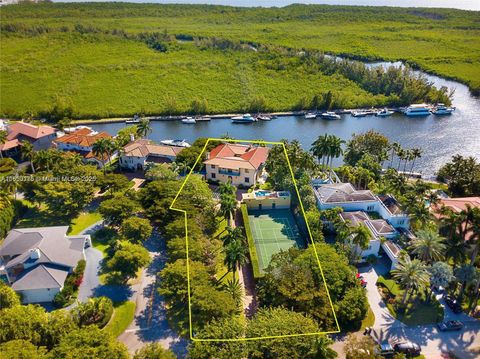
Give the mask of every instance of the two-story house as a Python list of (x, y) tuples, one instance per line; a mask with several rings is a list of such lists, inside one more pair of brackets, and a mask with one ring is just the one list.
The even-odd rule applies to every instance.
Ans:
[(30, 142), (32, 145), (35, 151), (46, 149), (52, 146), (52, 142), (57, 136), (56, 129), (50, 126), (38, 126), (23, 122), (16, 122), (6, 126), (7, 134), (7, 138), (5, 143), (0, 145), (0, 150), (5, 157), (13, 156), (20, 152), (21, 142)]
[(269, 150), (267, 147), (261, 147), (249, 145), (224, 143), (216, 147), (207, 154), (207, 160), (204, 161), (207, 180), (223, 182), (230, 182), (234, 185), (248, 187), (255, 185), (262, 174)]
[(56, 139), (53, 143), (56, 148), (62, 151), (76, 152), (82, 156), (85, 162), (90, 162), (95, 164), (100, 167), (102, 167), (104, 162), (106, 164), (116, 158), (118, 154), (115, 150), (109, 158), (106, 154), (104, 159), (101, 158), (93, 153), (93, 145), (99, 140), (103, 138), (114, 139), (111, 135), (106, 132), (96, 132), (89, 128), (80, 128), (70, 133), (64, 135)]
[(140, 139), (133, 141), (126, 145), (120, 155), (119, 160), (120, 167), (135, 171), (136, 170), (144, 170), (148, 162), (149, 163), (170, 163), (174, 161), (178, 153), (182, 151), (184, 147), (161, 145), (156, 144), (149, 140), (145, 139)]
[(50, 227), (15, 229), (10, 231), (0, 247), (0, 279), (2, 278), (17, 292), (22, 296), (23, 303), (36, 303), (51, 302), (57, 293), (63, 289), (66, 278), (73, 270), (81, 259), (85, 259), (85, 248), (91, 245), (90, 235), (67, 236), (68, 226)]

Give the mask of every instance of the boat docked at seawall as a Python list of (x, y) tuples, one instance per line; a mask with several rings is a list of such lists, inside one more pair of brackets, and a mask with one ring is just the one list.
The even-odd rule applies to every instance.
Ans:
[(368, 113), (370, 112), (364, 111), (353, 111), (352, 114), (353, 117), (365, 117), (370, 114)]
[(413, 117), (426, 116), (430, 115), (431, 113), (430, 107), (426, 104), (413, 104), (408, 107), (404, 112), (405, 115)]
[(196, 119), (192, 117), (187, 117), (181, 120), (181, 122), (185, 124), (194, 124), (196, 123)]
[(233, 124), (234, 123), (252, 123), (257, 121), (256, 119), (249, 114), (245, 114), (242, 116), (236, 116), (231, 118)]
[(306, 113), (304, 116), (305, 119), (315, 119), (317, 116), (317, 114), (315, 113)]
[(440, 103), (436, 105), (432, 111), (433, 114), (436, 115), (451, 115), (455, 110), (455, 108), (453, 107), (448, 107), (441, 103)]
[(174, 140), (169, 139), (168, 140), (164, 140), (160, 141), (161, 144), (170, 146), (183, 147), (187, 148), (192, 146), (184, 139), (183, 140), (177, 139), (172, 139)]
[(395, 111), (391, 111), (386, 108), (385, 108), (381, 110), (376, 113), (375, 115), (379, 117), (384, 117), (391, 116), (394, 112)]
[(125, 121), (126, 124), (136, 124), (140, 123), (140, 119), (141, 120), (139, 116), (137, 115), (133, 115), (135, 116), (131, 119)]
[(341, 119), (340, 115), (339, 115), (334, 112), (332, 112), (328, 111), (321, 114), (321, 118), (323, 119), (332, 120), (336, 120)]
[(262, 121), (271, 121), (272, 119), (273, 118), (267, 115), (260, 114), (256, 116), (256, 119)]

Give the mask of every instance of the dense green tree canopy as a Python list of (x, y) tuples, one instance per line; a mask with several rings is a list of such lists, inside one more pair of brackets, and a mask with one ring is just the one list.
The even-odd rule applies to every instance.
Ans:
[(117, 274), (125, 281), (136, 276), (138, 270), (148, 265), (151, 261), (149, 253), (143, 246), (123, 241), (120, 246), (113, 256), (107, 263), (107, 267), (113, 272)]
[(387, 158), (387, 153), (389, 142), (387, 137), (377, 132), (371, 130), (363, 134), (353, 135), (351, 140), (347, 143), (347, 147), (344, 159), (345, 163), (354, 166), (363, 158), (364, 164), (366, 161), (365, 155), (371, 156), (368, 161), (374, 160), (379, 163)]
[(121, 225), (120, 229), (120, 233), (128, 240), (132, 242), (137, 243), (143, 242), (151, 236), (153, 229), (148, 219), (136, 217), (131, 217), (124, 220)]
[(140, 208), (137, 203), (133, 200), (125, 196), (121, 195), (117, 195), (110, 199), (108, 199), (102, 202), (99, 207), (99, 211), (106, 223), (116, 226), (120, 225), (123, 221), (138, 212)]

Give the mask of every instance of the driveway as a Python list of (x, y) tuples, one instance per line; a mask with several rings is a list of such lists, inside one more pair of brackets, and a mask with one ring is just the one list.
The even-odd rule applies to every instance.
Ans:
[(126, 345), (131, 353), (133, 353), (147, 344), (153, 342), (159, 342), (164, 348), (168, 348), (175, 352), (180, 359), (186, 356), (187, 341), (179, 337), (170, 327), (167, 318), (165, 305), (157, 291), (157, 273), (164, 268), (167, 259), (166, 254), (165, 241), (161, 239), (158, 233), (154, 233), (151, 238), (145, 243), (145, 247), (149, 250), (152, 262), (148, 267), (144, 269), (140, 283), (136, 285), (132, 288), (134, 292), (131, 300), (136, 302), (135, 316), (133, 321), (123, 334), (117, 338)]

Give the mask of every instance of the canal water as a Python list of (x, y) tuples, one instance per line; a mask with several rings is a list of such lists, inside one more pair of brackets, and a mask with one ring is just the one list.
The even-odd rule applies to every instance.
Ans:
[[(432, 115), (420, 118), (409, 118), (398, 113), (386, 118), (371, 116), (356, 118), (350, 115), (342, 115), (340, 120), (330, 121), (321, 119), (307, 120), (302, 117), (294, 116), (280, 117), (269, 122), (261, 121), (251, 124), (234, 124), (228, 119), (192, 124), (184, 124), (179, 121), (156, 121), (151, 123), (153, 131), (148, 138), (156, 141), (167, 139), (185, 139), (190, 143), (199, 137), (220, 137), (227, 134), (236, 139), (260, 139), (268, 141), (279, 141), (280, 139), (299, 140), (303, 148), (309, 149), (312, 143), (317, 137), (326, 133), (333, 134), (347, 141), (355, 133), (362, 133), (372, 129), (385, 135), (392, 141), (398, 142), (405, 148), (420, 147), (423, 152), (422, 157), (416, 161), (414, 171), (420, 172), (427, 177), (433, 176), (440, 166), (447, 162), (453, 155), (458, 154), (480, 158), (480, 98), (473, 97), (466, 86), (457, 82), (444, 79), (436, 76), (426, 75), (437, 87), (444, 86), (455, 89), (453, 101), (456, 110), (451, 116), (436, 116)], [(125, 124), (120, 122), (112, 124), (98, 124), (90, 126), (98, 131), (105, 131), (115, 135)], [(377, 63), (369, 66), (385, 66), (389, 63)], [(393, 63), (399, 67), (401, 63)], [(336, 164), (341, 164), (340, 159)]]

